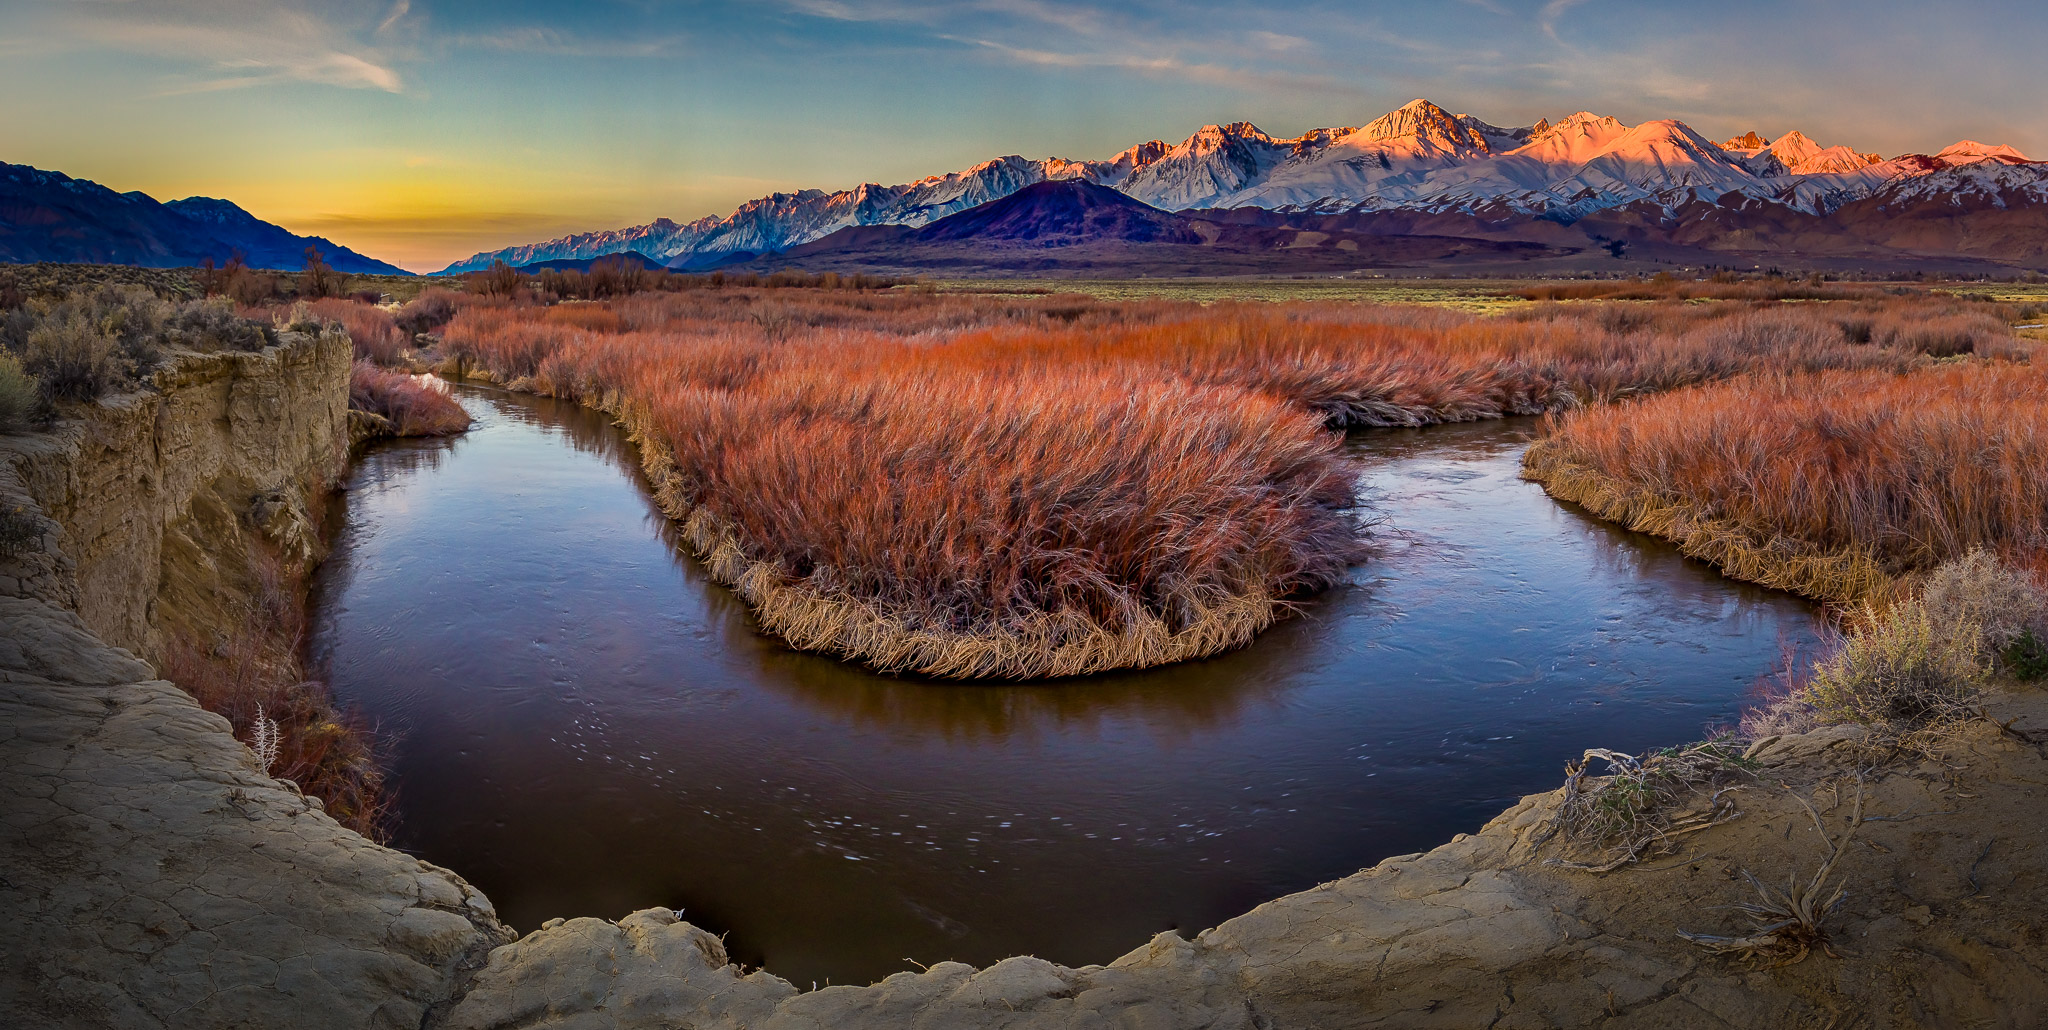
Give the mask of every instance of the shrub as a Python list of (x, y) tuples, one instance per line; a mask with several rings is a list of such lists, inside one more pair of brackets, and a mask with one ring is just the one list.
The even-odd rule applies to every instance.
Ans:
[(395, 316), (395, 325), (410, 336), (437, 331), (453, 319), (458, 309), (461, 295), (449, 290), (434, 287), (422, 291), (420, 295), (400, 307)]
[(464, 274), (462, 278), (468, 290), (478, 296), (505, 299), (513, 297), (518, 291), (523, 279), (519, 271), (502, 260), (498, 260), (487, 270)]
[(21, 505), (0, 506), (0, 557), (13, 558), (25, 554), (40, 538), (43, 530), (41, 520)]
[(331, 299), (316, 301), (309, 305), (310, 314), (324, 321), (338, 323), (344, 328), (352, 341), (355, 357), (386, 365), (402, 364), (411, 342), (411, 336), (400, 329), (391, 314), (378, 307), (353, 300)]
[(2035, 682), (2048, 677), (2048, 641), (2037, 635), (2033, 628), (2026, 628), (2009, 643), (2000, 655), (2000, 664), (2008, 674), (2023, 682)]
[(1940, 624), (1924, 603), (1904, 600), (1881, 612), (1865, 608), (1861, 631), (1846, 639), (1835, 653), (1818, 664), (1803, 697), (1826, 722), (1851, 722), (1901, 732), (1933, 724), (1954, 721), (1968, 714), (1966, 704), (1987, 673), (1981, 659), (1981, 628), (1973, 624)]
[(1987, 662), (2004, 654), (2025, 636), (2035, 636), (2048, 612), (2048, 594), (2029, 574), (1998, 560), (1982, 548), (1973, 548), (1960, 558), (1945, 562), (1930, 573), (1921, 587), (1921, 600), (1936, 625), (1962, 628), (1975, 626), (1981, 640), (1980, 659)]
[(305, 263), (298, 277), (297, 290), (299, 296), (311, 299), (338, 298), (346, 292), (348, 277), (327, 265), (316, 247), (308, 246), (305, 250)]
[(399, 371), (383, 369), (365, 360), (358, 360), (352, 369), (350, 407), (380, 415), (389, 420), (397, 436), (437, 436), (464, 432), (473, 420), (447, 390), (430, 376), (415, 376)]
[(274, 274), (245, 268), (236, 271), (228, 277), (222, 292), (240, 306), (251, 307), (264, 305), (282, 296), (279, 278)]
[(23, 364), (32, 370), (45, 396), (54, 400), (91, 401), (125, 379), (120, 358), (118, 341), (80, 319), (45, 322), (32, 330), (28, 338)]
[(34, 422), (38, 406), (38, 381), (23, 369), (21, 361), (13, 354), (0, 349), (0, 434), (17, 433), (29, 429)]
[(166, 324), (165, 339), (172, 345), (205, 352), (227, 350), (251, 352), (261, 350), (275, 342), (274, 333), (263, 323), (240, 317), (231, 301), (224, 297), (191, 301), (182, 305)]

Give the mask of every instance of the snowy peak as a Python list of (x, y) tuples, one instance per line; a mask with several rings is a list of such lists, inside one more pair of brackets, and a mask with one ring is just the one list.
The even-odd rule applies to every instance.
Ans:
[(2007, 164), (2029, 163), (2031, 159), (2012, 147), (2004, 145), (1992, 146), (1972, 140), (1964, 140), (1951, 145), (1933, 156), (1950, 164), (1964, 164), (1989, 160)]
[(1533, 133), (1528, 144), (1511, 153), (1534, 158), (1552, 164), (1582, 164), (1598, 156), (1629, 131), (1628, 127), (1616, 119), (1595, 115), (1589, 112), (1578, 112), (1560, 122)]
[(1821, 152), (1822, 148), (1816, 143), (1796, 129), (1781, 136), (1774, 142), (1768, 145), (1767, 152), (1778, 158), (1789, 170)]
[(1351, 135), (1357, 141), (1400, 141), (1413, 140), (1445, 151), (1487, 153), (1490, 147), (1484, 137), (1457, 117), (1425, 99), (1417, 99), (1372, 121)]

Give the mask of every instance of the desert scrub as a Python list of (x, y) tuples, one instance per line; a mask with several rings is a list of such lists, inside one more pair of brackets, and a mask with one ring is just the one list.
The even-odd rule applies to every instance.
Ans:
[(1940, 624), (1924, 602), (1909, 599), (1881, 611), (1865, 609), (1862, 630), (1846, 638), (1833, 654), (1819, 663), (1802, 697), (1825, 723), (1858, 723), (1884, 731), (1903, 732), (1967, 717), (1969, 702), (1988, 673), (1982, 661), (1982, 629), (1974, 624)]
[(266, 323), (240, 317), (233, 302), (223, 297), (190, 301), (180, 306), (166, 322), (164, 334), (166, 344), (177, 348), (205, 352), (226, 350), (249, 352), (258, 351), (277, 342), (275, 332)]
[(23, 432), (33, 426), (38, 408), (38, 385), (36, 379), (25, 371), (18, 357), (6, 351), (0, 351), (0, 434)]
[(392, 432), (399, 436), (438, 436), (463, 432), (471, 426), (472, 419), (445, 387), (431, 376), (418, 376), (381, 368), (367, 360), (357, 360), (352, 368), (350, 386), (350, 408), (382, 416), (390, 423)]

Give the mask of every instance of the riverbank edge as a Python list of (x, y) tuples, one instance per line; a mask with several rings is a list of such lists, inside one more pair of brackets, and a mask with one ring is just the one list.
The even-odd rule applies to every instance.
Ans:
[[(1844, 864), (1871, 902), (1837, 931), (1860, 942), (1853, 957), (1764, 972), (1706, 956), (1675, 939), (1674, 927), (1711, 928), (1711, 907), (1742, 901), (1730, 857), (1768, 873), (1809, 866), (1824, 842), (1806, 829), (1806, 802), (1761, 786), (1743, 817), (1696, 836), (1691, 853), (1598, 878), (1546, 864), (1541, 842), (1563, 796), (1558, 790), (1523, 798), (1477, 833), (1266, 904), (1188, 940), (1169, 932), (1107, 965), (1071, 969), (1023, 956), (982, 969), (946, 962), (870, 985), (803, 992), (774, 976), (731, 966), (718, 939), (663, 910), (554, 923), (513, 942), (484, 897), (455, 874), (374, 845), (337, 825), (290, 785), (266, 777), (224, 724), (79, 618), (77, 577), (62, 546), (77, 536), (36, 510), (45, 527), (31, 551), (0, 568), (0, 787), (17, 800), (0, 818), (14, 940), (0, 955), (0, 1008), (32, 1026), (740, 1027), (909, 1026), (1109, 1027), (1779, 1025), (1857, 1010), (1877, 1013), (1872, 1026), (1914, 1025), (1915, 1010), (2021, 1026), (2042, 1019), (2040, 844), (2010, 838), (2011, 826), (2048, 825), (2041, 741), (2024, 728), (2048, 723), (2048, 703), (2039, 693), (1986, 698), (1991, 716), (1959, 734), (1954, 768), (1978, 781), (1959, 792), (1926, 767), (1872, 772), (1873, 814), (1915, 823), (1868, 829), (1890, 843)], [(1868, 763), (1852, 732), (1839, 728), (1757, 743), (1754, 761), (1837, 818), (1819, 788)], [(83, 460), (68, 428), (48, 437), (0, 437), (0, 504), (35, 504), (19, 480), (24, 452), (61, 464)], [(1971, 892), (1954, 898), (1895, 897), (1915, 872), (1950, 869)], [(2034, 952), (1998, 944), (2017, 911)], [(1970, 916), (1982, 882), (1999, 890), (1988, 920)]]
[(345, 336), (292, 334), (260, 352), (181, 353), (137, 389), (71, 408), (45, 432), (0, 436), (0, 505), (34, 532), (0, 556), (0, 793), (11, 799), (0, 815), (0, 910), (9, 913), (9, 941), (0, 951), (0, 1011), (10, 1025), (139, 1027), (328, 1025), (416, 1027), (511, 932), (498, 923), (487, 899), (455, 874), (374, 844), (328, 817), (320, 801), (269, 775), (228, 724), (155, 670), (166, 644), (192, 632), (230, 635), (261, 589), (245, 560), (251, 543), (316, 561), (320, 545), (306, 506), (345, 469), (350, 342)]
[(1784, 537), (1762, 540), (1735, 523), (1714, 516), (1699, 505), (1641, 489), (1591, 467), (1570, 459), (1553, 439), (1537, 439), (1524, 453), (1521, 477), (1538, 484), (1554, 499), (1581, 506), (1602, 520), (1670, 542), (1687, 556), (1706, 562), (1727, 577), (1789, 592), (1826, 604), (1850, 604), (1892, 596), (1901, 584), (1871, 556), (1857, 549), (1821, 550)]
[(610, 418), (634, 445), (659, 509), (680, 528), (683, 540), (711, 578), (743, 598), (763, 631), (790, 647), (858, 662), (876, 670), (962, 680), (1059, 678), (1153, 667), (1204, 658), (1247, 645), (1295, 607), (1287, 599), (1249, 594), (1198, 611), (1185, 628), (1176, 631), (1159, 618), (1118, 632), (1080, 618), (1045, 614), (1025, 628), (1007, 631), (951, 632), (915, 628), (869, 601), (826, 594), (789, 581), (775, 563), (747, 558), (736, 533), (686, 497), (683, 473), (645, 411), (619, 390), (592, 396), (560, 397), (537, 390), (525, 379), (503, 382), (486, 370), (445, 362), (432, 370), (447, 378), (575, 403)]

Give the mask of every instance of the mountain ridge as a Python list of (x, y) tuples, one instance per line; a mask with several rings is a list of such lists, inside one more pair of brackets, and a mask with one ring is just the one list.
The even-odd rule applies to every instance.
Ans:
[(223, 264), (236, 252), (256, 268), (293, 269), (303, 267), (305, 247), (316, 247), (330, 266), (346, 273), (412, 275), (406, 270), (316, 236), (300, 236), (256, 217), (228, 200), (196, 196), (161, 203), (142, 191), (117, 192), (93, 181), (28, 166), (0, 162), (0, 262), (116, 263), (156, 267), (196, 266), (208, 258)]
[(1903, 154), (1888, 160), (1841, 145), (1825, 146), (1794, 130), (1770, 141), (1754, 132), (1716, 144), (1675, 118), (1630, 125), (1588, 111), (1508, 129), (1419, 99), (1360, 125), (1313, 129), (1294, 137), (1275, 137), (1244, 121), (1205, 125), (1176, 145), (1153, 139), (1098, 161), (1008, 156), (897, 186), (867, 183), (847, 190), (776, 193), (741, 205), (730, 215), (680, 223), (667, 220), (485, 252), (451, 264), (445, 272), (473, 271), (501, 258), (516, 265), (555, 259), (585, 259), (634, 248), (674, 268), (704, 267), (744, 255), (772, 255), (818, 240), (848, 226), (924, 225), (1042, 182), (1072, 179), (1112, 188), (1153, 207), (1174, 211), (1245, 208), (1318, 215), (1394, 211), (1574, 222), (1604, 211), (1651, 203), (1670, 216), (1699, 201), (1734, 205), (1747, 198), (1822, 217), (1853, 202), (1897, 193), (1893, 200), (1925, 199), (1912, 182), (1948, 170), (1993, 165), (2025, 171), (2004, 178), (1983, 168), (1944, 180), (1978, 193), (1991, 186), (2028, 195), (2048, 182), (2048, 168), (2011, 148), (1964, 140), (1935, 154)]

